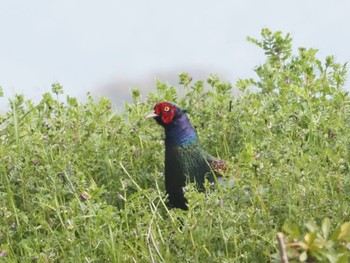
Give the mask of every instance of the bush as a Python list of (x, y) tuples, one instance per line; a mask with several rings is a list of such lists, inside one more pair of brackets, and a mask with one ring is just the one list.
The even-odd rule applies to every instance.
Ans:
[[(288, 247), (291, 243), (288, 238), (302, 238), (302, 234), (297, 236), (289, 231), (287, 226), (297, 226), (300, 232), (309, 231), (316, 236), (319, 230), (303, 229), (304, 223), (312, 219), (319, 225), (326, 216), (336, 228), (349, 220), (349, 195), (350, 185), (348, 160), (350, 101), (348, 92), (343, 89), (347, 66), (335, 62), (331, 55), (322, 62), (316, 58), (317, 50), (300, 48), (296, 55), (292, 55), (292, 40), (289, 34), (262, 29), (262, 40), (251, 38), (247, 39), (263, 49), (267, 57), (266, 62), (255, 69), (258, 78), (239, 80), (235, 86), (240, 92), (239, 96), (233, 96), (233, 86), (212, 75), (205, 81), (194, 81), (186, 72), (179, 75), (180, 83), (186, 94), (179, 97), (177, 87), (157, 82), (157, 89), (143, 100), (139, 90), (133, 90), (133, 102), (125, 104), (124, 111), (112, 110), (111, 102), (105, 97), (96, 102), (89, 96), (85, 105), (72, 97), (62, 98), (63, 89), (59, 83), (52, 84), (52, 93), (46, 93), (38, 105), (18, 94), (10, 101), (11, 110), (0, 117), (1, 124), (0, 159), (0, 248), (3, 258), (11, 261), (66, 262), (261, 262), (275, 260), (278, 247), (275, 238), (278, 231), (285, 230)], [(215, 190), (208, 188), (206, 194), (198, 193), (192, 184), (188, 186), (186, 193), (190, 206), (188, 211), (168, 210), (164, 203), (163, 168), (163, 130), (152, 121), (144, 118), (156, 102), (164, 100), (172, 101), (187, 109), (188, 115), (197, 129), (203, 146), (211, 153), (227, 161), (227, 180), (235, 179), (235, 187), (218, 186)], [(340, 253), (337, 259), (348, 260), (348, 232), (344, 232), (346, 237), (330, 244), (332, 253)], [(306, 257), (301, 255), (300, 260), (320, 260), (319, 256), (305, 248)], [(344, 262), (320, 257), (326, 262)], [(249, 87), (255, 87), (256, 92), (251, 92)]]

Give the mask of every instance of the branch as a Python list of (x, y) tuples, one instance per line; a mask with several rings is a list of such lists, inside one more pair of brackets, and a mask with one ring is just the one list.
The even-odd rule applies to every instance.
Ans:
[(283, 239), (283, 234), (281, 233), (277, 233), (277, 239), (279, 246), (281, 261), (283, 263), (289, 263), (288, 257), (286, 251), (286, 246)]

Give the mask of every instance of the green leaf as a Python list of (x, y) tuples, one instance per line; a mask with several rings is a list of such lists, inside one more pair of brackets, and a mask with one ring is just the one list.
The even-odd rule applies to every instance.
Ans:
[(299, 259), (301, 262), (305, 262), (308, 258), (307, 252), (305, 251), (304, 251), (300, 254)]
[(322, 230), (324, 238), (327, 239), (330, 232), (331, 222), (329, 218), (325, 218), (322, 222)]
[(188, 87), (192, 80), (192, 78), (189, 74), (184, 72), (185, 73), (181, 73), (178, 75), (179, 79), (179, 84), (184, 85), (182, 86)]
[[(344, 254), (346, 257), (346, 254), (333, 252), (328, 252), (327, 254), (326, 252), (326, 257), (330, 263), (335, 263), (344, 262)], [(346, 260), (345, 262), (347, 262)]]
[(349, 255), (346, 253), (341, 253), (343, 254), (338, 254), (338, 261), (337, 259), (336, 263), (348, 263)]
[(283, 231), (284, 231), (290, 235), (291, 235), (292, 238), (299, 238), (300, 234), (300, 232), (298, 226), (296, 224), (288, 225), (285, 224), (283, 227)]
[(63, 86), (56, 82), (57, 83), (54, 83), (50, 86), (52, 86), (52, 92), (56, 94), (56, 95), (61, 94), (63, 94)]
[(311, 233), (306, 233), (304, 237), (304, 239), (306, 243), (309, 247), (312, 246), (317, 236), (317, 233), (315, 232)]
[(318, 230), (318, 226), (316, 225), (314, 221), (310, 220), (311, 221), (308, 221), (305, 225), (308, 230), (308, 231), (312, 232), (316, 232)]
[(345, 222), (347, 223), (342, 224), (340, 230), (339, 237), (338, 235), (338, 240), (340, 240), (350, 242), (350, 222)]

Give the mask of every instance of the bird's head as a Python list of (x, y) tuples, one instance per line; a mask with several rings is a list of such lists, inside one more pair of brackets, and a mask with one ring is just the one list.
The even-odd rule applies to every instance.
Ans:
[(184, 113), (184, 111), (182, 110), (176, 105), (172, 103), (166, 102), (163, 102), (156, 104), (154, 108), (154, 113), (149, 114), (146, 118), (154, 118), (160, 125), (165, 126), (170, 124)]
[(175, 104), (167, 102), (162, 102), (155, 105), (154, 112), (148, 115), (147, 118), (154, 118), (157, 122), (157, 123), (165, 128), (165, 136), (166, 134), (165, 143), (168, 145), (176, 145), (176, 146), (192, 144), (198, 141), (197, 133), (196, 132), (185, 113), (186, 111), (182, 109)]

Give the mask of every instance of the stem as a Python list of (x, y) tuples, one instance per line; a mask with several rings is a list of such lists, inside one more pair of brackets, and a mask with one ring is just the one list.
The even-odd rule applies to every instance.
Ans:
[(286, 246), (283, 239), (283, 234), (281, 233), (277, 233), (277, 239), (279, 246), (280, 254), (281, 258), (281, 262), (284, 263), (289, 263), (288, 257), (286, 251)]

